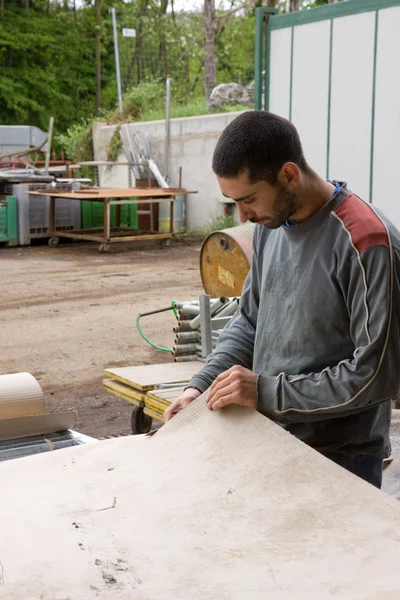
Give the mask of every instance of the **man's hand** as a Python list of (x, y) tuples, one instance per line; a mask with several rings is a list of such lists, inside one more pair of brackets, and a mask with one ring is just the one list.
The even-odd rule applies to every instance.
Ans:
[(218, 410), (230, 404), (239, 404), (251, 408), (255, 408), (256, 402), (256, 395), (258, 375), (250, 370), (238, 365), (237, 365), (220, 374), (211, 385), (208, 397), (207, 405), (210, 410)]
[(194, 388), (187, 388), (166, 410), (164, 413), (164, 419), (166, 423), (169, 420), (176, 414), (184, 408), (199, 396), (202, 395), (200, 391)]

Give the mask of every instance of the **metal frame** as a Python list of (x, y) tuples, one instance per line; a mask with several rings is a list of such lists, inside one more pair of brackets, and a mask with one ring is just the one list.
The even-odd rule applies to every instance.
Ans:
[[(376, 77), (378, 37), (379, 10), (400, 6), (400, 0), (348, 0), (346, 1), (281, 15), (277, 15), (275, 9), (256, 8), (256, 42), (255, 65), (255, 109), (262, 109), (269, 110), (270, 82), (271, 32), (283, 28), (292, 28), (290, 78), (290, 105), (289, 118), (292, 118), (292, 90), (293, 66), (294, 27), (327, 20), (331, 20), (330, 37), (329, 80), (328, 103), (327, 148), (326, 177), (329, 177), (331, 102), (332, 79), (333, 21), (337, 18), (369, 12), (375, 12), (375, 23), (372, 104), (371, 132), (370, 183), (369, 202), (372, 203), (375, 121)], [(264, 106), (262, 106), (262, 77), (263, 65), (265, 72), (265, 87)]]

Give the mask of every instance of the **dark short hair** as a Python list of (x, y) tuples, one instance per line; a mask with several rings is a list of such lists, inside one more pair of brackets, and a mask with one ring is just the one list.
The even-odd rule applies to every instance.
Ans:
[(278, 172), (286, 162), (293, 162), (304, 171), (307, 165), (297, 130), (291, 122), (279, 116), (262, 110), (256, 111), (247, 111), (236, 118), (225, 128), (218, 142), (213, 155), (212, 168), (216, 175), (223, 178), (231, 178), (236, 177), (244, 171), (248, 170), (249, 179), (253, 182), (265, 180), (272, 185), (276, 185)]

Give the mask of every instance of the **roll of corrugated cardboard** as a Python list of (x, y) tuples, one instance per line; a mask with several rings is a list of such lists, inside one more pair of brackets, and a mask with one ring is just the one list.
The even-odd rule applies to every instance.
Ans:
[(0, 375), (0, 419), (39, 415), (45, 413), (45, 404), (43, 392), (37, 380), (30, 373), (18, 373), (14, 374)]

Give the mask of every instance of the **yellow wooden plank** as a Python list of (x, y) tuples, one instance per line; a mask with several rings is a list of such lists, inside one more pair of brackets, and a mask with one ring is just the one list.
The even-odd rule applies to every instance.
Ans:
[(161, 414), (162, 415), (165, 411), (168, 408), (169, 404), (168, 405), (160, 403), (146, 396), (144, 401), (145, 403), (145, 407), (150, 409)]
[(158, 400), (168, 404), (168, 405), (180, 395), (182, 394), (186, 386), (181, 386), (179, 387), (162, 389), (164, 388), (156, 388), (153, 390), (147, 392), (147, 396), (156, 400)]
[(150, 409), (145, 407), (144, 409), (144, 413), (149, 416), (163, 423), (164, 423), (164, 420), (160, 413), (153, 411)]
[(140, 391), (146, 391), (151, 390), (162, 384), (173, 383), (186, 383), (205, 365), (198, 361), (184, 363), (166, 363), (162, 364), (138, 366), (114, 368), (108, 368), (104, 371), (106, 376), (121, 382)]
[(124, 386), (120, 386), (117, 382), (111, 380), (103, 379), (103, 384), (107, 391), (120, 398), (127, 401), (132, 404), (139, 407), (144, 407), (144, 395), (135, 393), (131, 390), (127, 393)]

